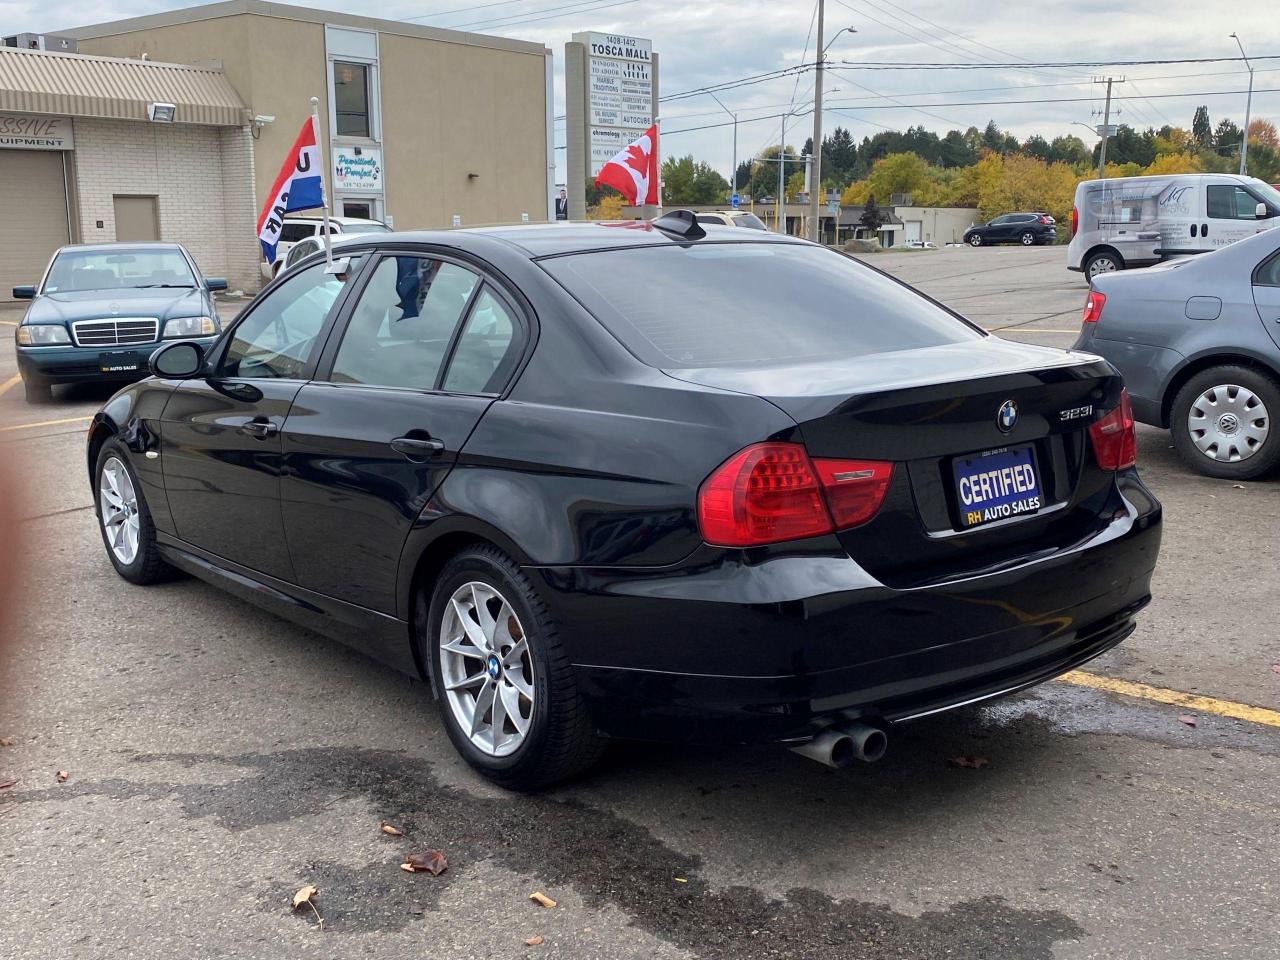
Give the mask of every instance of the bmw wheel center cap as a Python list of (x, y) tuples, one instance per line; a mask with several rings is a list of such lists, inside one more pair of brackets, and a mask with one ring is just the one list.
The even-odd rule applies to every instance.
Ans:
[(501, 671), (500, 662), (496, 656), (491, 655), (487, 661), (487, 672), (490, 677), (495, 680), (499, 677)]

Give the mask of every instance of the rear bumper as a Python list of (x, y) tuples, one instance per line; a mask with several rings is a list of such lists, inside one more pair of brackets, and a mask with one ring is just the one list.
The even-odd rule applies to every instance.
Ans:
[[(150, 343), (111, 348), (85, 347), (66, 345), (16, 348), (18, 369), (25, 380), (37, 379), (53, 383), (90, 382), (94, 381), (111, 382), (137, 380), (150, 375), (145, 361), (168, 340)], [(100, 367), (101, 353), (133, 350), (144, 360), (138, 371), (121, 371), (104, 373)], [(204, 338), (191, 338), (192, 342), (198, 343), (207, 351), (217, 337)]]
[(1134, 628), (1133, 615), (1150, 600), (1150, 581), (1160, 542), (1161, 507), (1130, 470), (1118, 482), (1111, 522), (1083, 542), (1031, 561), (913, 589), (895, 590), (878, 583), (847, 556), (809, 554), (771, 558), (758, 563), (740, 555), (695, 556), (677, 569), (642, 571), (531, 568), (556, 616), (599, 730), (618, 737), (709, 742), (748, 742), (802, 738), (831, 716), (868, 716), (894, 722), (1016, 690), (1048, 679), (1092, 658), (1123, 640)]

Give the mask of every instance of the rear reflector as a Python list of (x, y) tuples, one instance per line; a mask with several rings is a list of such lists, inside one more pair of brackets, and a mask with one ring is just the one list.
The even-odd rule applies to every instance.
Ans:
[(1122, 387), (1119, 405), (1101, 419), (1090, 425), (1089, 432), (1098, 465), (1104, 470), (1113, 471), (1133, 466), (1136, 462), (1136, 430), (1129, 395)]
[(893, 467), (892, 462), (850, 460), (814, 459), (813, 463), (823, 488), (827, 504), (837, 529), (844, 529), (862, 524), (873, 518), (882, 504), (890, 483)]
[(1082, 320), (1083, 323), (1096, 323), (1100, 318), (1106, 299), (1105, 295), (1100, 292), (1091, 289), (1087, 295), (1083, 311)]
[(866, 522), (879, 510), (888, 487), (893, 465), (887, 462), (843, 460), (811, 460), (802, 443), (774, 442), (754, 444), (740, 451), (714, 471), (701, 485), (698, 495), (698, 519), (703, 538), (709, 544), (732, 547), (747, 547), (817, 536)]

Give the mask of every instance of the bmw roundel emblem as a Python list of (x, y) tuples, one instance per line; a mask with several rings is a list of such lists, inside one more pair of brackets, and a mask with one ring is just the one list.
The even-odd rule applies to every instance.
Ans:
[(996, 420), (999, 430), (1003, 433), (1010, 433), (1014, 428), (1018, 419), (1018, 409), (1015, 400), (1006, 400), (999, 409)]

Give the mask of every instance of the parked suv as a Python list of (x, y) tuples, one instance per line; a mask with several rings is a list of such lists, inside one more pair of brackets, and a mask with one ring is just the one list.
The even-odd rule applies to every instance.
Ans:
[(1025, 246), (1054, 242), (1056, 235), (1056, 222), (1054, 218), (1044, 213), (1027, 212), (1002, 215), (985, 224), (971, 227), (963, 234), (963, 242), (975, 247), (989, 244), (1008, 243), (1020, 243)]
[[(263, 265), (264, 278), (269, 279), (279, 272), (291, 247), (300, 241), (314, 237), (322, 238), (323, 218), (319, 215), (287, 216), (283, 221), (276, 250), (276, 258), (272, 263)], [(337, 216), (331, 216), (329, 220), (331, 236), (338, 236), (389, 232), (391, 228), (379, 220)]]

